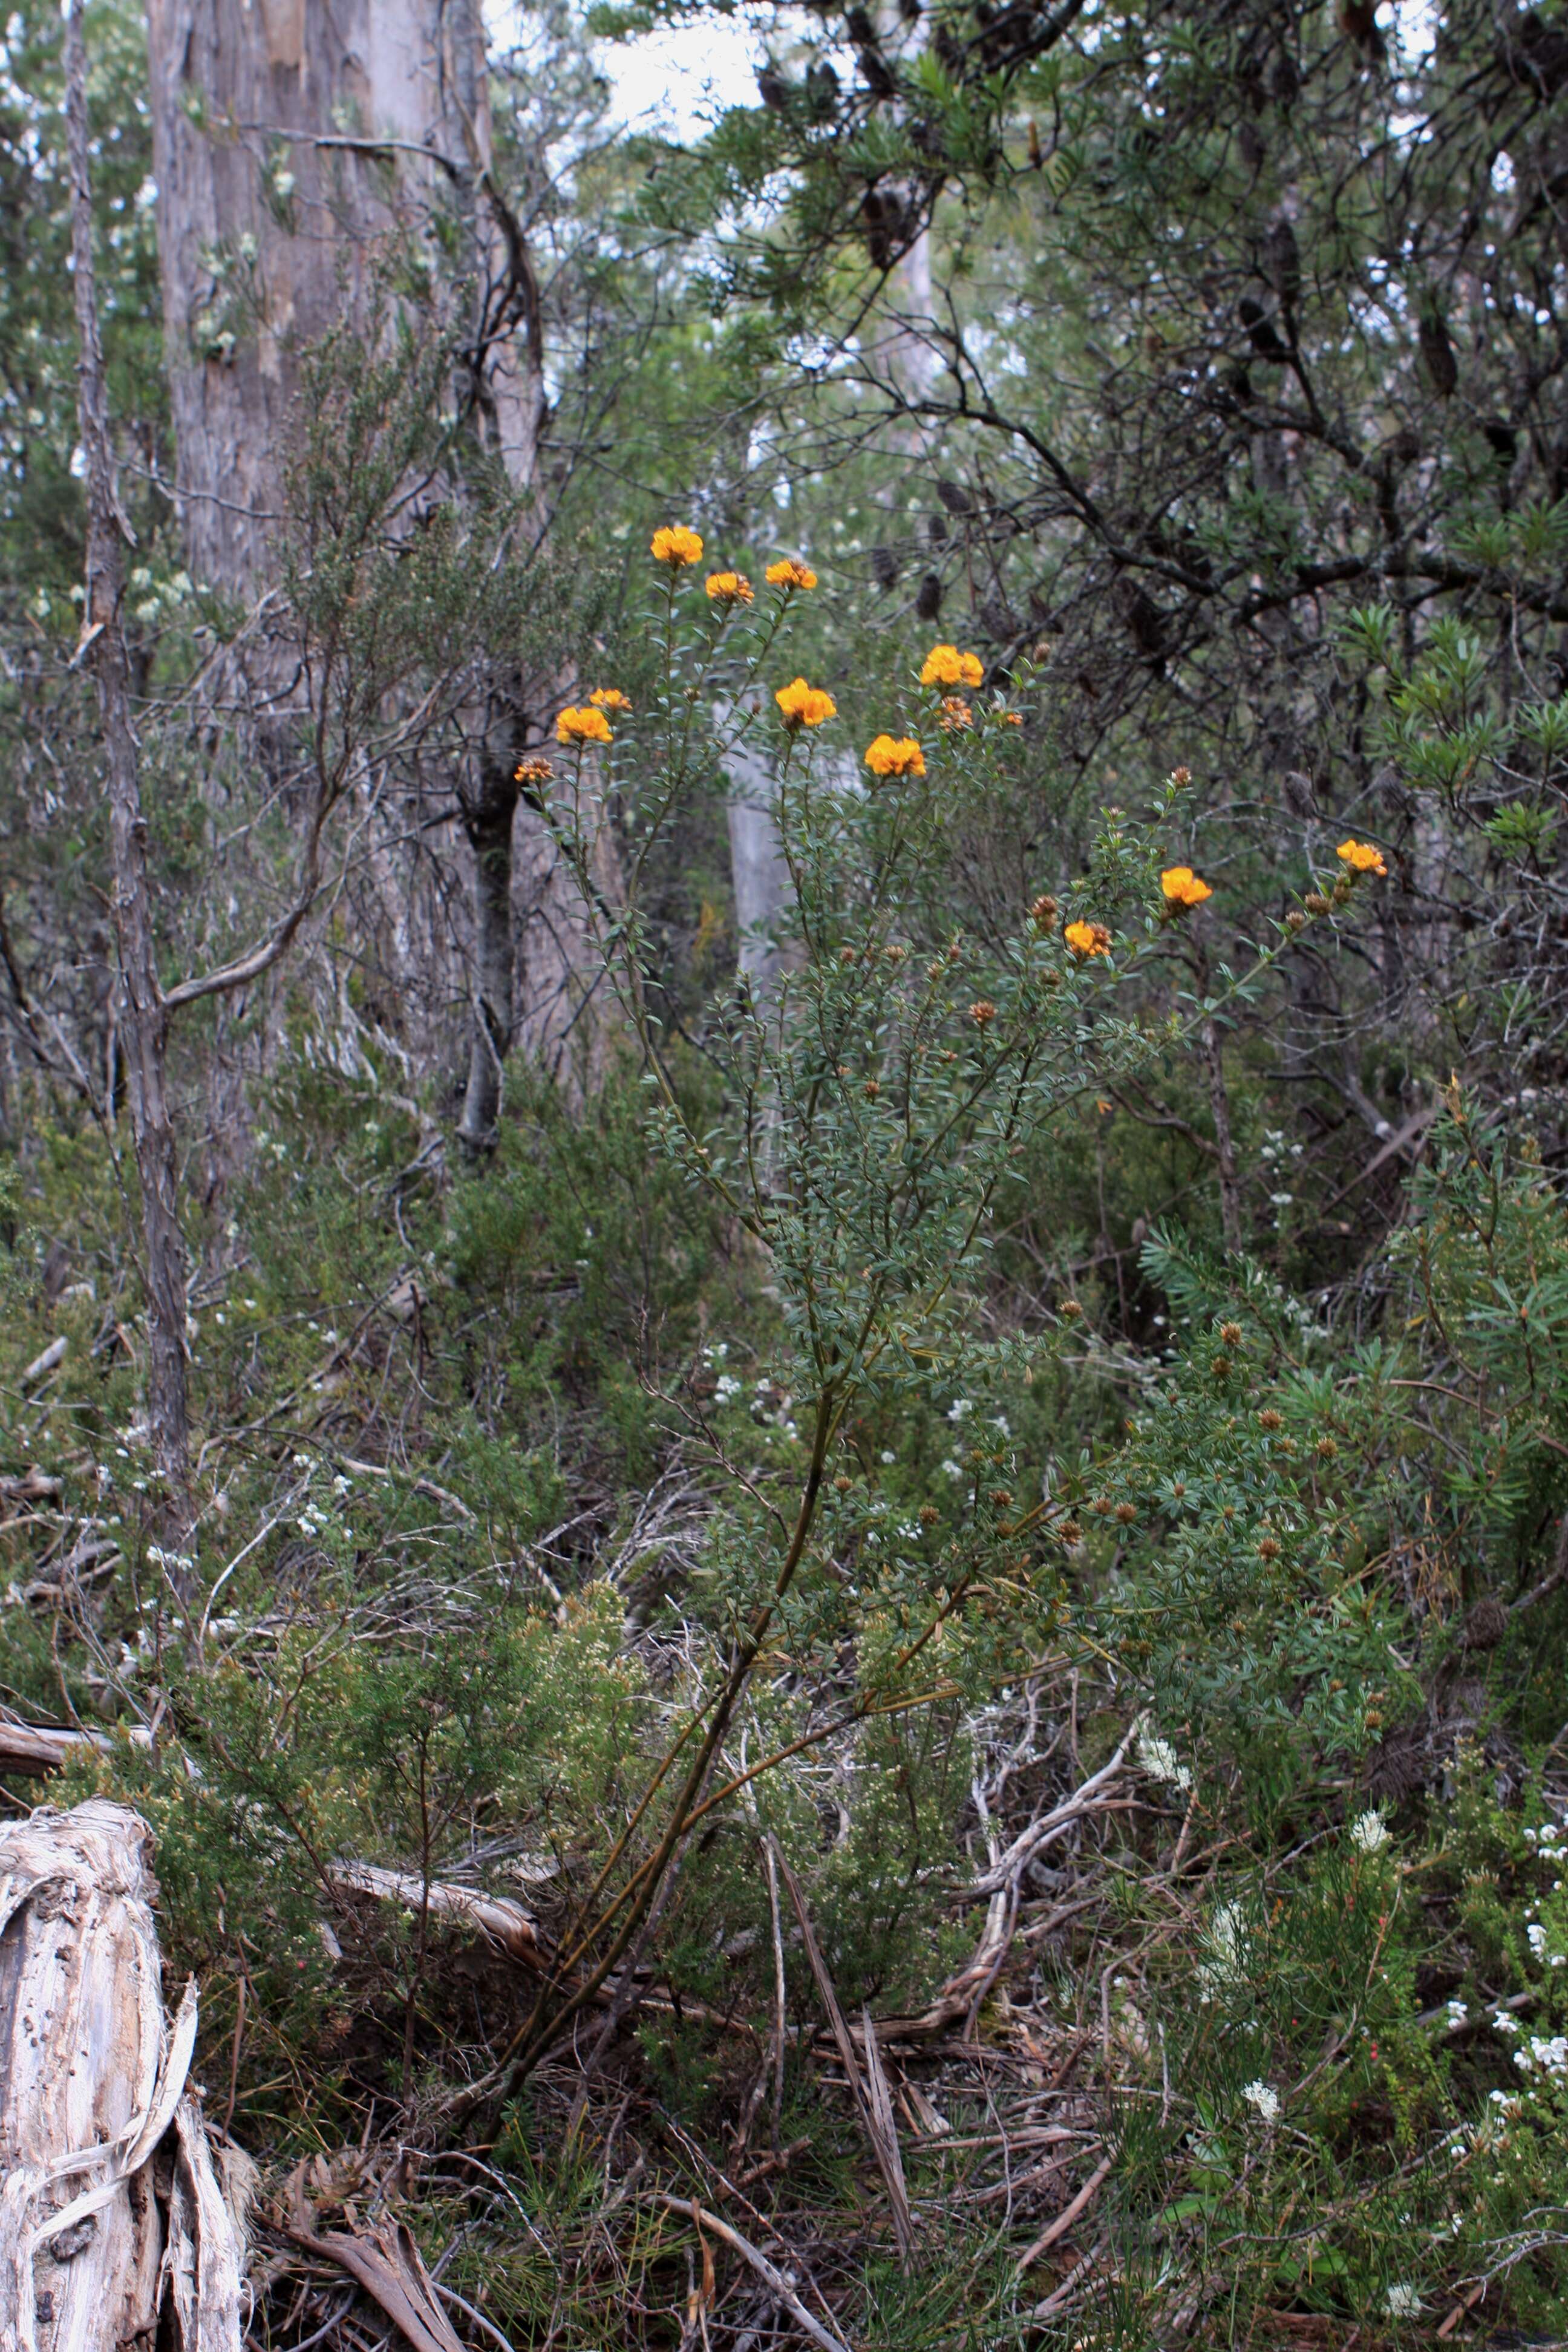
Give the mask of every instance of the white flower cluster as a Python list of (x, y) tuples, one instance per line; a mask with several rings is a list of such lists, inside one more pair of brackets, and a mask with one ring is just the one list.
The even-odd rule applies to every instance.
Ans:
[(1376, 1811), (1367, 1811), (1357, 1816), (1351, 1825), (1349, 1833), (1352, 1843), (1362, 1853), (1371, 1855), (1382, 1850), (1389, 1842), (1389, 1832), (1382, 1814)]
[(1243, 2099), (1253, 2106), (1265, 2125), (1269, 2126), (1277, 2120), (1280, 2111), (1280, 2101), (1278, 2094), (1270, 2085), (1259, 2079), (1245, 2084), (1242, 2094)]
[(1208, 2004), (1220, 1991), (1239, 1987), (1247, 1981), (1247, 1942), (1243, 1914), (1238, 1905), (1224, 1904), (1217, 1907), (1204, 1938), (1208, 1957), (1198, 1963), (1196, 1972), (1202, 2003)]
[(1154, 1730), (1146, 1716), (1139, 1724), (1137, 1744), (1140, 1763), (1151, 1778), (1184, 1792), (1190, 1790), (1193, 1785), (1193, 1775), (1190, 1768), (1181, 1762), (1172, 1743)]
[(1526, 1842), (1536, 1847), (1539, 1858), (1544, 1863), (1558, 1864), (1568, 1860), (1568, 1828), (1559, 1823), (1548, 1823), (1539, 1828), (1528, 1825), (1521, 1833)]
[(155, 1543), (146, 1546), (146, 1557), (153, 1565), (178, 1572), (194, 1570), (195, 1560), (189, 1555), (163, 1548)]
[(1421, 2299), (1415, 2288), (1408, 2283), (1397, 2282), (1390, 2284), (1385, 2293), (1384, 2308), (1389, 2316), (1398, 2318), (1415, 2316), (1422, 2308)]
[(1561, 2077), (1568, 2077), (1568, 2035), (1531, 2036), (1513, 2053), (1514, 2064), (1526, 2074), (1538, 2071)]

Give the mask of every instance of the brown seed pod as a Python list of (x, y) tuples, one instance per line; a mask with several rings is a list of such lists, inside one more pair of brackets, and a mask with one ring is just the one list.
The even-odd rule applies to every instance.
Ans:
[(1461, 1646), (1468, 1651), (1485, 1651), (1496, 1648), (1505, 1636), (1510, 1620), (1508, 1606), (1496, 1594), (1483, 1594), (1473, 1605), (1465, 1619), (1461, 1633)]

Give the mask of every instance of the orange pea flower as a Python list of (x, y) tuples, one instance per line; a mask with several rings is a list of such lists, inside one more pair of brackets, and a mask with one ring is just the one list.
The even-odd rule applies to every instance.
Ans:
[(559, 713), (556, 723), (556, 737), (559, 743), (565, 745), (607, 744), (613, 740), (612, 731), (602, 709), (586, 707), (567, 707)]
[(928, 654), (921, 672), (921, 683), (930, 686), (976, 688), (982, 684), (984, 673), (983, 665), (975, 655), (959, 650), (951, 645), (938, 645)]
[(685, 526), (669, 526), (658, 529), (652, 537), (650, 551), (656, 559), (674, 571), (700, 562), (703, 551), (703, 541), (700, 534)]
[(824, 690), (812, 688), (804, 677), (797, 677), (786, 687), (776, 691), (775, 698), (786, 726), (792, 732), (803, 728), (814, 729), (837, 715), (837, 707), (831, 696)]
[(877, 777), (923, 777), (927, 772), (923, 752), (918, 741), (908, 738), (895, 739), (883, 732), (875, 739), (865, 752), (865, 764)]

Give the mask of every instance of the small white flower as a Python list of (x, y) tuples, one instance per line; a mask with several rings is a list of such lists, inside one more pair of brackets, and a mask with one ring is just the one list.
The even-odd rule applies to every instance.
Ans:
[(1467, 2002), (1458, 1998), (1451, 1998), (1447, 2005), (1449, 2031), (1456, 2031), (1467, 2021), (1468, 2014)]
[(957, 1461), (950, 1457), (944, 1459), (940, 1465), (943, 1473), (952, 1478), (962, 1478), (964, 1474), (962, 1465)]
[(1352, 1843), (1362, 1853), (1369, 1855), (1376, 1853), (1389, 1843), (1389, 1832), (1381, 1813), (1374, 1810), (1361, 1813), (1351, 1825), (1350, 1835)]
[(1538, 1960), (1544, 1956), (1548, 1932), (1541, 1923), (1534, 1922), (1527, 1926), (1527, 1937), (1534, 1956)]
[(894, 1464), (897, 1458), (895, 1452), (890, 1449), (883, 1449), (880, 1454), (879, 1458), (883, 1465), (890, 1465)]
[(1261, 2080), (1256, 2080), (1244, 2086), (1242, 2097), (1253, 2106), (1265, 2125), (1272, 2125), (1278, 2118), (1280, 2109), (1279, 2096), (1272, 2087)]
[(1388, 2285), (1384, 2301), (1384, 2308), (1389, 2315), (1396, 2318), (1415, 2316), (1422, 2308), (1420, 2298), (1415, 2287), (1408, 2283), (1397, 2282)]
[(1521, 2030), (1518, 2021), (1505, 2011), (1500, 2009), (1493, 2011), (1492, 2021), (1495, 2029), (1499, 2033), (1506, 2035), (1517, 2034)]
[(973, 1401), (966, 1398), (958, 1398), (953, 1402), (945, 1417), (952, 1423), (960, 1423), (972, 1413), (973, 1409)]

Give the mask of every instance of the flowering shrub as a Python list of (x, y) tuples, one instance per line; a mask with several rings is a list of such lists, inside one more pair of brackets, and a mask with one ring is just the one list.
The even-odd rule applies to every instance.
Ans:
[[(1030, 1472), (996, 1414), (955, 1465), (963, 1507), (897, 1512), (867, 1477), (856, 1433), (867, 1415), (925, 1410), (939, 1392), (1033, 1375), (1077, 1342), (1069, 1316), (1029, 1341), (983, 1341), (973, 1310), (989, 1235), (1037, 1143), (1078, 1099), (1180, 1046), (1217, 1000), (1151, 1028), (1126, 991), (1162, 952), (1171, 907), (1195, 912), (1211, 893), (1191, 868), (1163, 862), (1190, 803), (1192, 778), (1172, 774), (1143, 819), (1107, 811), (1086, 872), (1057, 896), (1020, 883), (1006, 922), (953, 922), (963, 841), (1040, 756), (1026, 726), (1027, 673), (954, 712), (952, 688), (983, 689), (979, 657), (947, 645), (929, 650), (913, 678), (852, 689), (869, 715), (908, 714), (873, 733), (858, 773), (836, 734), (839, 696), (800, 674), (773, 687), (794, 600), (816, 583), (794, 558), (766, 565), (769, 601), (739, 593), (740, 572), (713, 572), (700, 601), (679, 588), (696, 535), (661, 530), (652, 544), (668, 583), (648, 614), (662, 673), (610, 770), (612, 803), (635, 852), (619, 904), (606, 903), (597, 842), (605, 810), (568, 779), (545, 803), (559, 843), (605, 917), (605, 962), (643, 1058), (658, 1147), (762, 1253), (780, 1319), (776, 1351), (752, 1394), (782, 1401), (760, 1414), (733, 1372), (715, 1370), (696, 1424), (733, 1498), (707, 1547), (715, 1649), (679, 1761), (626, 1860), (623, 1894), (576, 1930), (614, 1966), (686, 1834), (720, 1800), (701, 1793), (709, 1766), (742, 1704), (763, 1755), (795, 1756), (826, 1740), (873, 1743), (878, 1724), (912, 1709), (961, 1709), (1046, 1643), (1115, 1659), (1175, 1717), (1265, 1744), (1352, 1737), (1366, 1717), (1366, 1665), (1383, 1654), (1380, 1622), (1334, 1617), (1331, 1536), (1317, 1529), (1308, 1473), (1271, 1408), (1241, 1419), (1208, 1339), (1102, 1483)], [(696, 1118), (651, 1005), (642, 877), (710, 772), (742, 738), (773, 762), (775, 824), (791, 887), (777, 929), (784, 971), (765, 993), (738, 972), (705, 1024), (722, 1097)], [(1138, 1568), (1138, 1601), (1103, 1608), (1079, 1571), (1091, 1547), (1079, 1520), (1102, 1511)], [(586, 1995), (542, 1998), (520, 2067)], [(793, 1799), (755, 1766), (746, 1802), (786, 1819)], [(1240, 1965), (1245, 1938), (1215, 1923), (1215, 1986)], [(853, 1687), (825, 1711), (818, 1697), (848, 1643), (858, 1662)], [(1185, 1770), (1150, 1732), (1145, 1769), (1177, 1788)], [(775, 1648), (793, 1660), (791, 1679), (763, 1691), (752, 1668)], [(1164, 1465), (1177, 1449), (1196, 1466), (1186, 1496), (1173, 1497)], [(733, 716), (710, 746), (693, 714), (717, 706)], [(1297, 927), (1281, 925), (1257, 965), (1289, 952)], [(825, 1574), (822, 1557), (857, 1561), (853, 1574)]]

